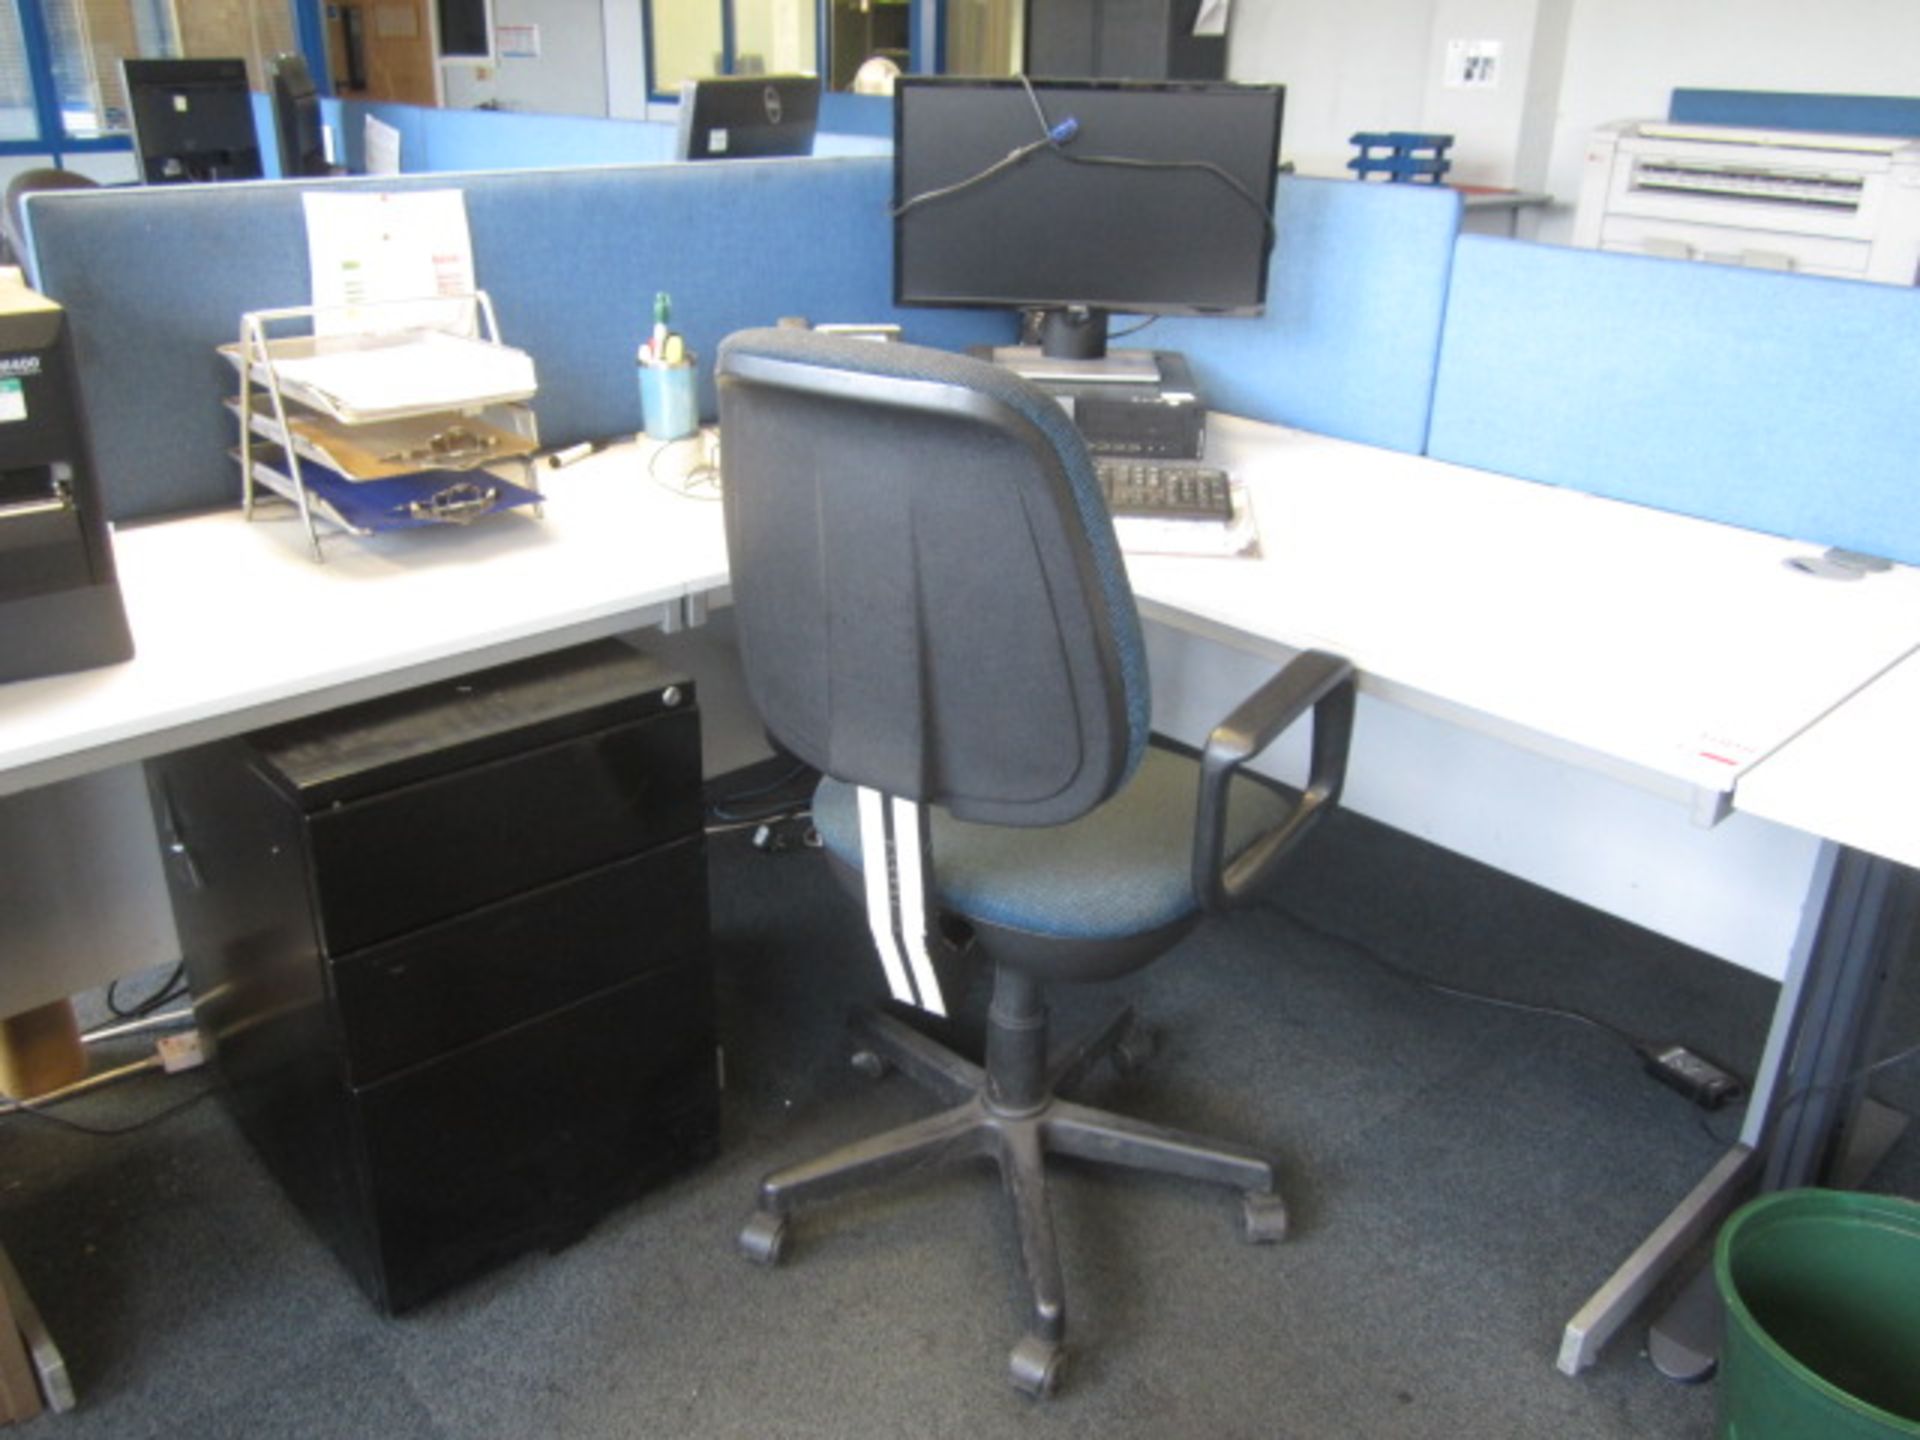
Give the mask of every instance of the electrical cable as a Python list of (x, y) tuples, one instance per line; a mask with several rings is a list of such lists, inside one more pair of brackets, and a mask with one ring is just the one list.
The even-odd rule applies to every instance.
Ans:
[(1157, 160), (1134, 157), (1076, 153), (1066, 147), (1080, 133), (1078, 120), (1071, 116), (1057, 122), (1050, 120), (1029, 77), (1023, 73), (1017, 76), (1033, 108), (1042, 137), (1024, 144), (965, 179), (914, 195), (889, 208), (889, 214), (897, 219), (920, 207), (962, 193), (1021, 164), (1041, 151), (1050, 151), (1066, 162), (1081, 165), (1146, 170), (1191, 170), (1212, 175), (1250, 207), (1263, 223), (1263, 250), (1270, 252), (1277, 242), (1277, 227), (1270, 211), (1240, 179), (1216, 163), (1205, 160)]
[(1891, 1053), (1839, 1077), (1819, 1084), (1804, 1086), (1790, 1093), (1779, 1102), (1776, 1117), (1818, 1095), (1849, 1086), (1874, 1074), (1920, 1055), (1920, 1042)]
[[(713, 817), (725, 821), (753, 821), (764, 818), (760, 816), (731, 813), (738, 802), (777, 792), (797, 779), (815, 773), (804, 761), (796, 761), (788, 770), (770, 781), (708, 802), (708, 811)], [(791, 805), (791, 801), (781, 801), (777, 809), (785, 809)]]
[(136, 1004), (123, 1009), (116, 993), (126, 977), (120, 977), (109, 983), (105, 995), (105, 1003), (110, 1012), (119, 1019), (137, 1019), (147, 1015), (185, 992), (187, 988), (183, 961), (176, 963), (165, 979), (154, 992)]
[(705, 826), (704, 833), (709, 836), (722, 835), (780, 825), (793, 820), (810, 817), (812, 812), (810, 804), (795, 808), (768, 812), (764, 815)]
[(0, 1118), (7, 1116), (24, 1116), (71, 1131), (95, 1137), (110, 1138), (126, 1135), (152, 1126), (205, 1100), (218, 1089), (217, 1083), (210, 1083), (194, 1095), (154, 1112), (126, 1125), (111, 1127), (92, 1126), (52, 1112), (31, 1101), (14, 1102), (13, 1107), (0, 1113)]
[(657, 467), (662, 456), (687, 443), (702, 444), (706, 438), (701, 432), (664, 443), (653, 450), (647, 461), (647, 478), (666, 490), (683, 498), (710, 501), (722, 499), (720, 485), (721, 473), (718, 465), (707, 460), (698, 460), (676, 477), (669, 478), (660, 474)]
[[(1776, 1111), (1776, 1120), (1791, 1108), (1804, 1103), (1816, 1095), (1847, 1086), (1881, 1071), (1920, 1056), (1920, 1042), (1893, 1052), (1871, 1063), (1861, 1066), (1841, 1077), (1821, 1084), (1802, 1087), (1790, 1093), (1780, 1101)], [(1702, 1125), (1708, 1135), (1723, 1146), (1734, 1143), (1733, 1139), (1720, 1134), (1709, 1126), (1703, 1118)]]
[(1434, 980), (1399, 964), (1361, 942), (1318, 925), (1289, 909), (1288, 917), (1316, 936), (1348, 947), (1402, 982), (1452, 998), (1499, 1008), (1575, 1022), (1610, 1035), (1641, 1054), (1648, 1043), (1620, 1026), (1576, 1008), (1523, 1001)]

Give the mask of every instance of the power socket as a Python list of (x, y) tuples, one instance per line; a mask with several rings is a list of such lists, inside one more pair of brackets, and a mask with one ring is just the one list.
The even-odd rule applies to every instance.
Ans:
[(1714, 1110), (1744, 1094), (1744, 1084), (1739, 1078), (1724, 1068), (1679, 1044), (1639, 1046), (1646, 1069), (1658, 1080), (1686, 1096), (1703, 1109)]

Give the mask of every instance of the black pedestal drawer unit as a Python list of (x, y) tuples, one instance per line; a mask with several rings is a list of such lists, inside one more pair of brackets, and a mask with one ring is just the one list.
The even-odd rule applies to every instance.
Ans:
[(515, 1253), (569, 1242), (615, 1202), (713, 1152), (718, 1098), (702, 816), (699, 722), (692, 683), (621, 642), (609, 640), (436, 684), (149, 762), (148, 779), (197, 1011), (239, 1125), (289, 1194), (383, 1311), (398, 1312)]

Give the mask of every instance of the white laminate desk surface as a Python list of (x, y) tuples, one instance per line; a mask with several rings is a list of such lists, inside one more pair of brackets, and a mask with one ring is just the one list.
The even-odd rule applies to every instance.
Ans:
[(1851, 583), (1817, 578), (1785, 564), (1820, 547), (1417, 457), (1224, 417), (1211, 418), (1208, 455), (1246, 479), (1262, 540), (1259, 560), (1131, 556), (1128, 569), (1144, 611), (1175, 624), (1202, 622), (1293, 647), (1321, 646), (1350, 657), (1373, 692), (1695, 801), (1730, 793), (1737, 777), (1920, 644), (1920, 571), (1904, 566)]
[(1795, 740), (1742, 775), (1735, 791), (1735, 808), (1920, 869), (1920, 705), (1920, 654), (1905, 660), (1846, 701)]
[(291, 509), (275, 505), (250, 524), (236, 510), (124, 529), (115, 534), (114, 551), (137, 654), (126, 664), (0, 686), (0, 795), (529, 653), (650, 623), (654, 608), (726, 583), (726, 555), (718, 503), (685, 496), (649, 479), (647, 449), (627, 445), (541, 477), (548, 498), (543, 519), (521, 510), (474, 524), (325, 540), (325, 563), (313, 561)]

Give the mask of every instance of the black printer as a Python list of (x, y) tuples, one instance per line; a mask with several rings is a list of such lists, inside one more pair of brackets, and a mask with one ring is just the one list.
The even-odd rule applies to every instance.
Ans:
[(90, 459), (74, 373), (65, 311), (22, 285), (0, 278), (0, 682), (89, 668), (129, 659), (133, 646), (116, 578), (109, 536)]

